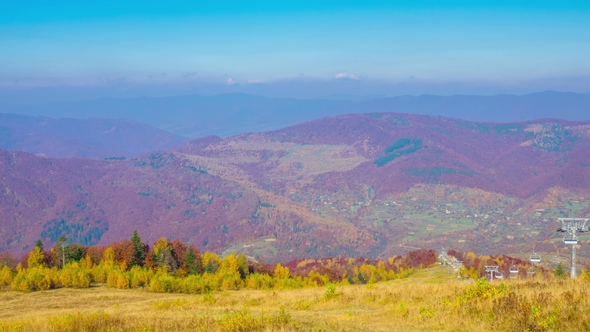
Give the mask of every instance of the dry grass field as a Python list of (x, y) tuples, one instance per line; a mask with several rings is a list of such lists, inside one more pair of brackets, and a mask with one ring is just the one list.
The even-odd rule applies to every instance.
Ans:
[(245, 290), (216, 292), (202, 295), (155, 293), (139, 290), (119, 290), (100, 286), (87, 289), (60, 289), (27, 293), (0, 290), (0, 331), (285, 331), (567, 331), (590, 330), (590, 282), (583, 280), (555, 279), (545, 280), (541, 278), (488, 283), (483, 281), (469, 282), (458, 280), (446, 274), (446, 268), (438, 266), (420, 271), (408, 278), (369, 285), (342, 286), (268, 291)]

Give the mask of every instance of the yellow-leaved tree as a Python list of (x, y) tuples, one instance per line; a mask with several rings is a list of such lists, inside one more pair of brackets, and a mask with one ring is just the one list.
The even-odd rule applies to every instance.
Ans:
[(14, 275), (12, 269), (7, 266), (4, 266), (0, 271), (0, 286), (9, 286), (12, 282)]
[(28, 268), (41, 267), (45, 266), (45, 257), (40, 247), (36, 246), (35, 247), (30, 253), (27, 261), (28, 267)]
[(278, 263), (275, 268), (274, 271), (274, 278), (279, 279), (286, 279), (290, 277), (290, 271), (288, 267), (284, 267), (279, 263)]

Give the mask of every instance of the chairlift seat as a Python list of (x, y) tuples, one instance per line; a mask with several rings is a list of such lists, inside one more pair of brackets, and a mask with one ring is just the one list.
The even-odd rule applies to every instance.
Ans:
[(533, 262), (541, 262), (541, 257), (530, 257), (530, 261)]
[(511, 273), (518, 273), (519, 271), (519, 269), (515, 267), (511, 267), (509, 271)]
[(578, 240), (576, 239), (564, 239), (564, 243), (566, 244), (570, 244), (574, 245), (578, 244)]

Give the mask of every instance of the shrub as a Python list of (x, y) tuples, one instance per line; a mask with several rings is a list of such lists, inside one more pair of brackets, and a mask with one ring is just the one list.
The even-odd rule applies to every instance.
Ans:
[(158, 274), (160, 275), (155, 275), (152, 279), (150, 283), (150, 291), (157, 292), (175, 292), (181, 289), (178, 280), (174, 277), (167, 274)]
[(55, 275), (54, 270), (44, 267), (36, 267), (34, 268), (30, 268), (23, 270), (16, 275), (13, 279), (11, 286), (12, 290), (23, 291), (30, 291), (47, 290), (55, 287), (56, 276)]
[(67, 264), (65, 268), (58, 272), (58, 276), (59, 284), (63, 287), (86, 288), (90, 287), (91, 281), (91, 277), (90, 272), (87, 268), (80, 267), (78, 263), (74, 262), (74, 263)]
[(128, 289), (130, 286), (130, 281), (128, 277), (125, 274), (121, 273), (117, 275), (116, 286), (119, 289)]
[(470, 286), (465, 289), (462, 298), (465, 303), (470, 301), (493, 298), (501, 294), (504, 294), (507, 290), (503, 282), (498, 286), (494, 286), (489, 283), (486, 278), (481, 278), (476, 281), (476, 283)]
[(245, 281), (245, 287), (252, 289), (257, 289), (266, 290), (274, 288), (274, 281), (272, 277), (266, 274), (253, 273), (253, 274), (248, 275)]
[(130, 288), (130, 284), (131, 284), (129, 276), (125, 273), (117, 268), (111, 268), (107, 275), (107, 287), (122, 289), (126, 289)]
[(323, 296), (324, 299), (327, 300), (335, 298), (337, 298), (339, 295), (336, 290), (336, 285), (332, 283), (329, 283)]

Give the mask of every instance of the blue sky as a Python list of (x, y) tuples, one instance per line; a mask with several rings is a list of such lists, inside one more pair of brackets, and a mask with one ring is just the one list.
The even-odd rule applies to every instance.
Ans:
[(60, 90), (64, 97), (80, 89), (108, 95), (123, 90), (130, 94), (218, 93), (235, 91), (284, 95), (311, 92), (318, 94), (387, 94), (522, 93), (548, 89), (590, 92), (590, 41), (590, 4), (582, 1), (236, 1), (98, 1), (42, 1), (20, 0), (0, 4), (0, 88), (6, 91), (47, 88)]

